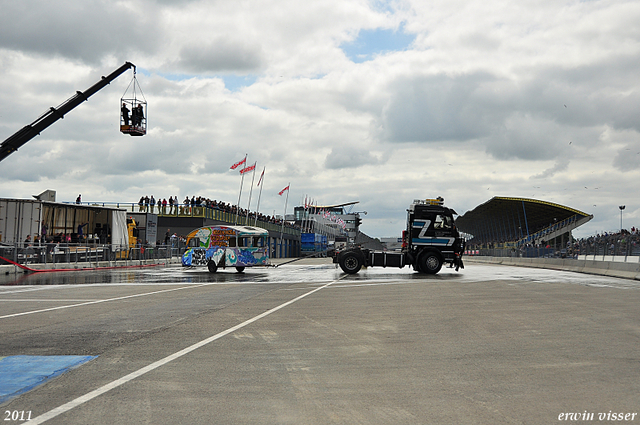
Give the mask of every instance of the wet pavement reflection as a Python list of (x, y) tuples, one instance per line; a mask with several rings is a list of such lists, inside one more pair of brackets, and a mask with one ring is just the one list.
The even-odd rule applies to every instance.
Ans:
[(43, 285), (130, 285), (221, 284), (260, 284), (296, 282), (306, 282), (316, 285), (339, 279), (345, 284), (354, 285), (363, 284), (397, 284), (420, 281), (437, 282), (456, 282), (461, 283), (491, 281), (507, 281), (512, 285), (540, 283), (554, 284), (574, 284), (598, 287), (612, 287), (628, 289), (640, 289), (640, 282), (633, 280), (563, 271), (485, 264), (467, 264), (465, 269), (456, 272), (452, 269), (444, 268), (436, 275), (426, 275), (414, 272), (411, 268), (367, 268), (354, 275), (345, 275), (336, 265), (329, 262), (317, 264), (309, 264), (301, 261), (276, 267), (252, 268), (238, 274), (233, 267), (213, 274), (202, 268), (183, 268), (179, 266), (88, 271), (7, 274), (0, 277), (0, 286)]

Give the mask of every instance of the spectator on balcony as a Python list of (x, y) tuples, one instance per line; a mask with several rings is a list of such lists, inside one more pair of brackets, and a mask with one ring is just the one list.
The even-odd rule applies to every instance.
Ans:
[(190, 201), (188, 197), (189, 196), (186, 196), (184, 202), (183, 200), (184, 206), (184, 212), (185, 214), (189, 214), (190, 212)]

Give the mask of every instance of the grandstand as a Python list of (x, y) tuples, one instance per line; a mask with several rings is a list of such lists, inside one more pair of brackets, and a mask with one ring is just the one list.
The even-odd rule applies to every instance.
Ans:
[(476, 248), (517, 249), (523, 250), (527, 247), (547, 247), (551, 250), (559, 250), (565, 248), (568, 242), (572, 241), (571, 231), (591, 220), (594, 216), (575, 209), (550, 202), (535, 199), (511, 197), (493, 197), (488, 201), (467, 212), (456, 220), (456, 225), (460, 231), (469, 235), (467, 246)]

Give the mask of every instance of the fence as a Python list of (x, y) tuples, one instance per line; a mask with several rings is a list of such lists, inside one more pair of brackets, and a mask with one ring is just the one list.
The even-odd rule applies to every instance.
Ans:
[(176, 246), (168, 245), (138, 245), (130, 250), (128, 246), (110, 244), (46, 243), (24, 247), (23, 243), (18, 244), (0, 246), (0, 256), (20, 264), (42, 264), (46, 265), (108, 262), (109, 263), (122, 260), (167, 260), (173, 258), (180, 258), (187, 248), (182, 243)]
[(598, 241), (584, 242), (577, 245), (580, 255), (593, 256), (640, 256), (640, 244), (635, 240), (619, 239), (621, 240), (607, 241)]
[(524, 258), (591, 258), (595, 259), (614, 256), (617, 257), (635, 257), (640, 256), (640, 243), (632, 239), (620, 239), (611, 241), (582, 241), (574, 243), (565, 249), (561, 249), (541, 247), (537, 248), (533, 247), (528, 247), (501, 249), (483, 248), (472, 250), (470, 247), (469, 252), (473, 255), (501, 257)]
[[(524, 249), (510, 248), (482, 248), (474, 250), (470, 249), (467, 255), (474, 255), (498, 257), (518, 257), (537, 258), (542, 257), (547, 258), (556, 256), (556, 250), (549, 248), (528, 248)], [(562, 254), (558, 253), (558, 257)]]
[(275, 232), (281, 232), (292, 235), (300, 235), (300, 229), (286, 225), (283, 227), (281, 222), (266, 221), (259, 219), (256, 222), (255, 215), (247, 217), (246, 215), (228, 211), (208, 206), (181, 204), (171, 206), (153, 205), (142, 205), (134, 203), (87, 203), (90, 205), (123, 209), (128, 212), (137, 213), (152, 213), (156, 214), (160, 217), (193, 217), (210, 219), (224, 222), (229, 224), (248, 225), (258, 227)]

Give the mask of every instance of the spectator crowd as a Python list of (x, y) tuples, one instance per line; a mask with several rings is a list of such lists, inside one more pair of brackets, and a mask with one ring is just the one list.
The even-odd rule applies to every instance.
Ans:
[[(515, 247), (513, 241), (511, 247), (508, 246), (509, 242), (490, 242), (482, 244), (468, 243), (467, 250), (491, 250), (493, 255), (505, 255), (504, 252), (512, 252), (508, 255), (515, 255), (533, 257), (546, 256), (576, 258), (580, 255), (604, 255), (627, 256), (640, 256), (640, 229), (632, 226), (630, 230), (624, 229), (617, 232), (605, 232), (583, 238), (577, 238), (563, 246), (553, 244), (553, 241), (541, 241), (537, 243), (528, 243)], [(500, 254), (499, 251), (505, 251)]]
[(575, 240), (570, 248), (577, 254), (588, 255), (592, 254), (611, 255), (640, 255), (640, 229), (632, 226), (631, 230), (624, 229), (619, 232), (611, 233), (607, 232), (584, 238)]
[[(176, 196), (170, 196), (168, 200), (165, 198), (156, 200), (153, 195), (149, 196), (141, 196), (138, 206), (140, 212), (146, 212), (155, 213), (163, 215), (189, 215), (193, 208), (204, 207), (218, 210), (233, 214), (237, 214), (242, 217), (247, 217), (247, 210), (231, 204), (214, 200), (200, 196), (185, 197), (181, 204)], [(254, 212), (249, 212), (249, 221), (257, 219), (262, 222), (282, 225), (283, 220), (275, 217)], [(284, 221), (285, 227), (300, 229), (300, 226)]]

